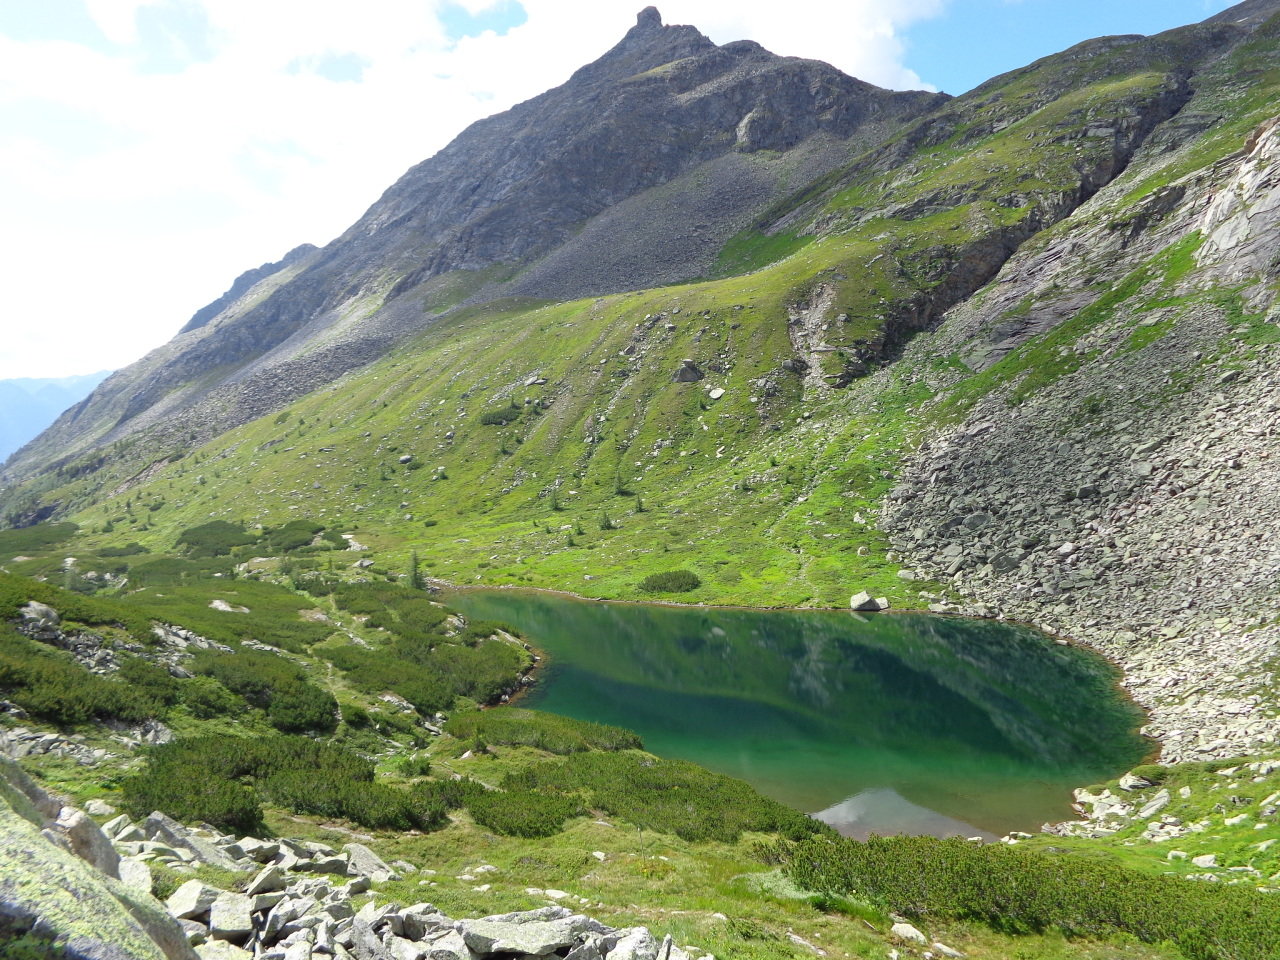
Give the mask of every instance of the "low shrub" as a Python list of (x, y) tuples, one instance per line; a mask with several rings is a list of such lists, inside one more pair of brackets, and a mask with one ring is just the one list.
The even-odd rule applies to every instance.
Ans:
[(77, 663), (67, 654), (31, 640), (19, 634), (9, 624), (0, 624), (0, 695), (11, 700), (33, 716), (61, 727), (73, 726), (95, 720), (120, 720), (133, 723), (163, 714), (165, 702), (151, 691), (135, 688), (119, 679), (98, 676)]
[(500, 621), (478, 620), (468, 621), (462, 632), (456, 639), (462, 642), (473, 646), (480, 641), (493, 637), (500, 632), (504, 632), (513, 636), (519, 636), (519, 632), (513, 627)]
[(192, 660), (192, 672), (215, 679), (250, 705), (265, 710), (272, 725), (285, 732), (317, 731), (330, 732), (336, 728), (338, 707), (332, 695), (310, 683), (302, 669), (290, 661), (275, 655), (258, 651), (242, 650), (236, 653), (202, 653)]
[(243, 711), (244, 700), (226, 688), (221, 682), (210, 676), (196, 676), (183, 683), (180, 689), (181, 701), (196, 718), (205, 720), (221, 716), (231, 716)]
[(225, 577), (232, 572), (234, 564), (228, 557), (189, 558), (156, 556), (132, 563), (129, 569), (130, 586), (165, 586), (203, 580), (219, 575)]
[(69, 522), (52, 524), (43, 524), (0, 531), (0, 558), (6, 561), (16, 555), (31, 553), (39, 553), (54, 545), (64, 542), (74, 536), (79, 529), (77, 524)]
[(258, 794), (251, 788), (234, 780), (206, 774), (194, 766), (175, 765), (155, 768), (144, 774), (128, 778), (122, 782), (122, 805), (136, 818), (144, 818), (152, 811), (159, 810), (180, 821), (189, 822), (199, 821), (243, 834), (260, 831), (262, 823), (262, 810)]
[(337, 726), (337, 703), (332, 694), (306, 681), (294, 681), (274, 687), (267, 710), (268, 721), (276, 728), (285, 732), (298, 732), (313, 731), (332, 732)]
[(346, 672), (348, 680), (359, 689), (375, 695), (391, 691), (405, 698), (424, 716), (449, 708), (458, 696), (489, 703), (512, 689), (526, 662), (525, 651), (501, 641), (486, 641), (471, 647), (445, 642), (438, 638), (435, 644), (396, 638), (385, 649), (373, 650), (352, 646), (325, 650), (324, 655), (329, 661)]
[(701, 580), (696, 574), (686, 570), (675, 570), (650, 575), (640, 582), (639, 588), (643, 591), (654, 593), (669, 593), (690, 592), (701, 586)]
[(1121, 931), (1149, 943), (1173, 943), (1191, 960), (1268, 960), (1275, 957), (1276, 930), (1280, 930), (1280, 899), (1244, 886), (1190, 882), (1180, 877), (1150, 875), (1112, 862), (1070, 855), (1051, 855), (999, 844), (981, 845), (956, 838), (945, 840), (926, 837), (872, 838), (863, 843), (827, 836), (777, 846), (768, 854), (782, 860), (786, 874), (801, 888), (836, 894), (854, 893), (873, 904), (915, 917), (981, 921), (1004, 933), (1019, 934), (1055, 930), (1069, 937), (1107, 937)]
[(325, 529), (323, 524), (300, 519), (291, 521), (281, 527), (264, 531), (265, 550), (273, 554), (287, 553), (308, 546)]
[(140, 818), (156, 808), (183, 821), (204, 821), (223, 828), (247, 832), (260, 830), (264, 800), (298, 813), (348, 820), (369, 828), (394, 830), (431, 829), (444, 823), (445, 800), (438, 793), (402, 790), (375, 782), (373, 764), (350, 749), (297, 736), (279, 735), (254, 738), (205, 737), (180, 740), (151, 749), (145, 771), (122, 782), (123, 806), (133, 816)]
[(214, 520), (182, 531), (176, 542), (177, 547), (186, 547), (188, 555), (195, 557), (207, 557), (228, 555), (237, 547), (256, 543), (259, 538), (255, 535), (248, 532), (240, 525), (221, 520)]
[(445, 731), (461, 740), (480, 738), (491, 744), (531, 747), (562, 755), (595, 749), (606, 750), (643, 749), (643, 742), (638, 735), (622, 728), (573, 719), (552, 714), (511, 707), (458, 714), (449, 719)]
[(548, 837), (562, 831), (568, 819), (583, 812), (579, 802), (568, 796), (516, 789), (512, 790), (483, 790), (476, 792), (467, 800), (466, 808), (476, 822), (500, 835), (530, 838)]
[(522, 412), (522, 408), (517, 408), (509, 405), (504, 407), (491, 410), (481, 414), (480, 423), (484, 425), (497, 426), (503, 426), (514, 421), (519, 418)]
[(416, 755), (406, 756), (400, 759), (397, 764), (398, 772), (403, 776), (410, 778), (416, 778), (429, 776), (431, 771), (431, 763), (428, 755)]
[(97, 552), (98, 556), (104, 558), (120, 558), (149, 553), (147, 548), (135, 542), (117, 547), (106, 547), (100, 548)]
[(128, 601), (86, 595), (22, 576), (0, 572), (0, 619), (8, 620), (17, 617), (19, 609), (33, 599), (56, 609), (63, 620), (93, 626), (99, 625), (119, 627), (125, 630), (136, 640), (145, 644), (154, 643), (155, 638), (151, 631), (151, 618)]
[(166, 706), (178, 702), (181, 696), (181, 681), (170, 674), (168, 670), (140, 657), (129, 657), (122, 662), (117, 675), (118, 679), (140, 694), (145, 695)]
[(793, 839), (831, 832), (824, 824), (758, 793), (748, 783), (711, 772), (686, 761), (662, 759), (634, 751), (578, 753), (562, 761), (547, 760), (506, 776), (502, 786), (510, 790), (534, 790), (578, 795), (587, 806), (621, 818), (638, 826), (674, 834), (686, 840), (736, 842), (743, 831), (776, 832)]
[(469, 778), (450, 779), (422, 781), (411, 787), (411, 794), (425, 802), (429, 799), (438, 802), (448, 810), (464, 808), (474, 795), (487, 791), (487, 787)]

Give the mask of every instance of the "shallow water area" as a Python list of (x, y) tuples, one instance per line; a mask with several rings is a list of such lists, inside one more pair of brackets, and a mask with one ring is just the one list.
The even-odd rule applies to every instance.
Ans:
[(819, 817), (849, 835), (904, 833), (975, 836), (1038, 829), (1041, 823), (1071, 818), (1071, 789), (1115, 776), (1142, 760), (1150, 745), (1136, 733), (1142, 714), (1116, 689), (1114, 670), (1097, 655), (1061, 645), (1029, 628), (994, 622), (910, 614), (865, 616), (841, 611), (777, 611), (592, 602), (532, 590), (452, 590), (444, 599), (470, 618), (506, 621), (549, 656), (536, 687), (521, 705), (636, 730), (654, 754), (683, 758), (750, 782), (767, 795)]

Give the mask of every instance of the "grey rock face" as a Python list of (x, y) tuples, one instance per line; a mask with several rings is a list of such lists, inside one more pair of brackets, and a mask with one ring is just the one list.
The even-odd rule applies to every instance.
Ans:
[(200, 837), (160, 811), (154, 811), (141, 826), (144, 833), (149, 839), (160, 841), (176, 849), (188, 851), (194, 858), (206, 863), (226, 869), (237, 870), (243, 869), (242, 865), (235, 860), (213, 843)]
[(181, 885), (166, 901), (166, 907), (176, 919), (190, 919), (206, 914), (221, 892), (216, 888), (211, 887), (199, 880), (193, 879)]
[(252, 913), (252, 902), (249, 897), (243, 894), (222, 891), (210, 906), (209, 929), (212, 938), (239, 944), (246, 942), (254, 932), (254, 925)]
[(705, 373), (691, 360), (686, 360), (673, 376), (673, 381), (683, 383), (694, 382), (704, 379)]
[(359, 843), (349, 843), (344, 845), (343, 849), (349, 856), (349, 864), (346, 871), (353, 876), (364, 876), (375, 882), (384, 882), (394, 879), (398, 879), (399, 875), (369, 848)]
[(859, 612), (877, 612), (888, 608), (890, 603), (884, 598), (874, 598), (865, 591), (852, 595), (850, 602), (850, 609)]
[(103, 831), (86, 813), (73, 807), (63, 807), (54, 827), (66, 837), (73, 852), (107, 876), (119, 879), (120, 857)]
[(572, 920), (567, 918), (562, 920), (522, 922), (486, 919), (459, 921), (458, 929), (468, 947), (479, 953), (515, 953), (540, 956), (573, 946), (576, 936)]
[(56, 610), (38, 601), (28, 601), (19, 611), (29, 634), (39, 639), (49, 639), (57, 635), (59, 626), (61, 622), (60, 617)]

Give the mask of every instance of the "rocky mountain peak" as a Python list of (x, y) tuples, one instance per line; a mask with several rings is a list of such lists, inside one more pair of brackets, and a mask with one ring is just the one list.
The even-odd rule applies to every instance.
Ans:
[(637, 16), (636, 30), (650, 30), (663, 27), (661, 14), (655, 6), (650, 5), (642, 10)]
[(616, 82), (677, 61), (707, 54), (718, 49), (716, 44), (694, 27), (687, 25), (664, 25), (660, 12), (651, 5), (638, 14), (636, 24), (627, 32), (619, 43), (597, 60), (577, 70), (571, 79), (570, 84), (594, 84), (604, 82)]

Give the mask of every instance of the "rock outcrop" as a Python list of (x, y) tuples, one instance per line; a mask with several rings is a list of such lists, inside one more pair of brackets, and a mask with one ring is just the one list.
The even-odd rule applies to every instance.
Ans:
[(34, 783), (14, 762), (0, 757), (0, 943), (25, 934), (84, 960), (197, 960), (183, 931), (153, 897), (119, 880), (119, 859), (105, 835), (83, 812), (66, 806)]
[[(427, 902), (404, 908), (365, 897), (372, 883), (385, 883), (417, 868), (405, 863), (389, 865), (362, 843), (348, 843), (341, 851), (319, 843), (232, 837), (185, 826), (156, 811), (138, 825), (122, 814), (101, 828), (81, 810), (64, 805), (33, 782), (14, 762), (0, 758), (0, 946), (27, 933), (84, 960), (248, 960), (254, 957), (284, 960), (499, 960), (511, 957), (566, 957), (587, 960), (690, 960), (685, 950), (641, 927), (615, 929), (557, 904), (522, 912), (454, 920)], [(194, 877), (176, 889), (163, 906), (151, 896), (150, 862), (166, 864), (182, 873), (205, 864), (254, 874), (241, 891), (219, 889)]]
[[(1124, 196), (1118, 189), (1080, 212), (1085, 225), (1009, 262), (993, 295), (983, 305), (958, 308), (924, 351), (968, 350), (971, 364), (998, 369), (983, 344), (1013, 355), (1035, 333), (1060, 337), (1048, 383), (1026, 389), (1046, 372), (1033, 369), (982, 399), (962, 422), (930, 438), (910, 461), (884, 509), (883, 524), (912, 565), (977, 603), (960, 608), (1032, 622), (1100, 649), (1125, 669), (1125, 688), (1152, 714), (1145, 732), (1160, 740), (1166, 761), (1225, 757), (1263, 749), (1280, 737), (1280, 717), (1262, 695), (1273, 679), (1280, 638), (1273, 614), (1280, 599), (1280, 446), (1272, 424), (1280, 405), (1273, 355), (1256, 347), (1276, 338), (1274, 242), (1280, 228), (1280, 127), (1274, 119), (1259, 126), (1243, 151), (1146, 199), (1129, 217), (1147, 224), (1140, 232), (1116, 230), (1112, 208)], [(1100, 270), (1138, 278), (1126, 296), (1100, 303), (1090, 281)], [(1002, 320), (1020, 302), (1034, 330), (1011, 330)], [(1214, 287), (1239, 293), (1202, 296)]]

